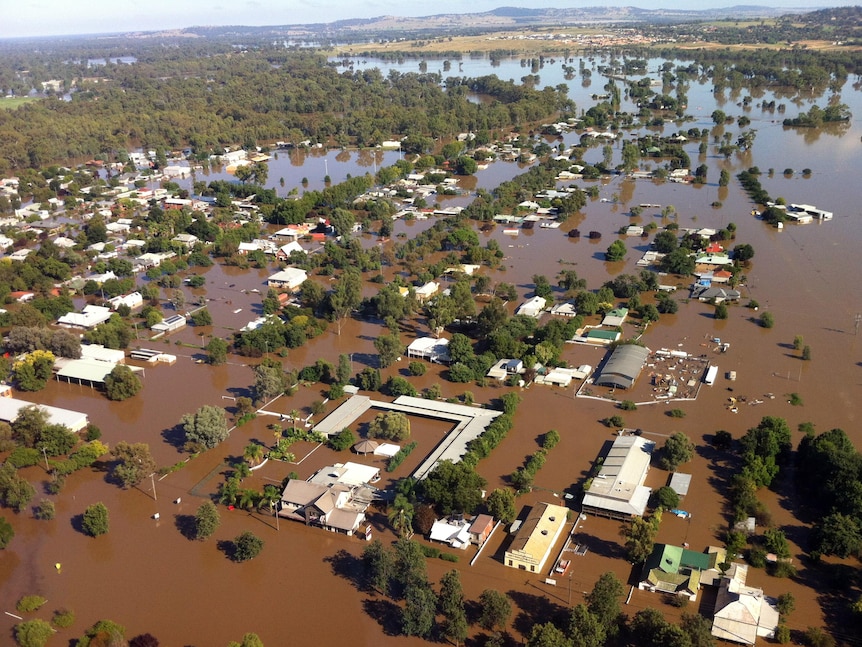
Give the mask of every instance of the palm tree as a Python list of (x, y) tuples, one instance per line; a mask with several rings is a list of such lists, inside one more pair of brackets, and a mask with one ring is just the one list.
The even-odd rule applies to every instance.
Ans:
[(235, 505), (239, 489), (239, 481), (234, 478), (230, 478), (221, 485), (219, 493), (219, 502), (225, 505)]
[(272, 425), (271, 428), (273, 432), (273, 435), (275, 439), (274, 449), (278, 449), (278, 442), (282, 439), (283, 435), (283, 430), (280, 425)]
[(260, 496), (260, 493), (252, 489), (243, 489), (239, 492), (239, 496), (236, 505), (240, 508), (247, 510), (254, 508)]
[(412, 522), (414, 514), (414, 509), (412, 504), (402, 495), (397, 495), (388, 516), (389, 522), (393, 528), (400, 537), (407, 537), (412, 534)]
[(297, 409), (293, 409), (290, 413), (292, 431), (294, 434), (297, 430), (296, 421), (300, 414)]
[(257, 465), (262, 459), (264, 454), (264, 450), (262, 446), (256, 443), (251, 443), (244, 448), (243, 458), (252, 466)]
[(240, 462), (235, 465), (234, 472), (234, 476), (240, 481), (246, 477), (250, 475), (251, 472), (248, 464), (244, 462)]
[(280, 500), (280, 491), (275, 485), (266, 485), (258, 503), (258, 511), (269, 509), (271, 508), (273, 504)]

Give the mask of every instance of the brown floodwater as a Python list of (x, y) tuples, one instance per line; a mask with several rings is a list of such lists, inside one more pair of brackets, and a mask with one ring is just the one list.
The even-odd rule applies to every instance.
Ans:
[[(577, 488), (613, 436), (600, 421), (616, 412), (660, 444), (671, 432), (686, 432), (699, 447), (696, 457), (682, 468), (693, 475), (691, 490), (681, 506), (693, 514), (689, 521), (665, 515), (658, 540), (673, 543), (688, 542), (696, 550), (724, 542), (724, 483), (739, 465), (706, 445), (708, 435), (725, 428), (737, 438), (766, 415), (785, 417), (793, 429), (805, 420), (816, 424), (818, 431), (841, 426), (859, 448), (861, 344), (855, 328), (862, 236), (852, 170), (858, 167), (860, 130), (857, 119), (843, 138), (827, 132), (804, 136), (752, 115), (760, 135), (753, 152), (726, 160), (709, 155), (710, 185), (703, 187), (615, 179), (599, 183), (601, 196), (560, 229), (524, 231), (517, 238), (502, 234), (502, 226), (479, 234), (498, 241), (507, 258), (491, 278), (516, 285), (520, 297), (530, 293), (534, 274), (544, 274), (552, 280), (562, 269), (574, 269), (594, 288), (621, 272), (634, 273), (647, 241), (626, 238), (626, 261), (606, 264), (602, 253), (629, 221), (663, 225), (673, 221), (647, 210), (638, 219), (627, 216), (629, 206), (645, 203), (675, 206), (680, 227), (738, 227), (736, 243), (750, 243), (756, 251), (743, 292), (776, 317), (772, 330), (757, 327), (752, 310), (731, 306), (727, 321), (712, 318), (712, 307), (674, 295), (680, 302), (678, 315), (664, 317), (647, 331), (643, 341), (652, 348), (678, 348), (694, 353), (712, 353), (706, 345), (713, 336), (731, 344), (727, 353), (709, 356), (720, 367), (714, 387), (703, 387), (696, 402), (673, 404), (687, 413), (683, 419), (667, 416), (668, 405), (656, 404), (621, 413), (611, 403), (574, 398), (572, 389), (532, 386), (522, 392), (514, 429), (478, 469), (491, 489), (508, 485), (507, 476), (538, 448), (541, 434), (556, 428), (562, 439), (536, 477), (535, 489), (519, 499), (519, 506), (562, 500), (575, 509), (577, 501), (560, 497)], [(77, 614), (76, 625), (60, 633), (64, 641), (99, 619), (110, 618), (126, 626), (128, 636), (151, 631), (164, 645), (223, 645), (251, 630), (268, 645), (343, 643), (347, 631), (355, 644), (419, 644), (418, 640), (391, 637), (384, 606), (374, 596), (358, 589), (355, 561), (364, 546), (359, 539), (330, 534), (281, 519), (221, 508), (222, 524), (213, 539), (202, 543), (185, 540), (178, 527), (229, 473), (228, 463), (250, 442), (273, 443), (268, 425), (278, 418), (262, 417), (235, 430), (226, 442), (159, 481), (124, 491), (107, 480), (105, 471), (86, 471), (70, 477), (61, 495), (48, 497), (41, 491), (46, 474), (38, 465), (23, 472), (40, 490), (39, 494), (57, 502), (57, 520), (37, 522), (22, 514), (13, 519), (16, 537), (0, 557), (0, 602), (5, 611), (23, 594), (43, 594), (50, 608), (71, 607)], [(215, 266), (203, 271), (208, 283), (200, 290), (186, 291), (188, 296), (205, 296), (216, 325), (204, 329), (186, 328), (165, 340), (136, 342), (139, 346), (163, 349), (179, 356), (175, 365), (147, 367), (140, 395), (124, 403), (111, 403), (95, 390), (52, 382), (32, 399), (87, 412), (110, 446), (122, 440), (148, 443), (159, 465), (170, 465), (186, 459), (178, 447), (177, 422), (203, 404), (233, 407), (233, 397), (249, 395), (254, 360), (231, 355), (229, 363), (218, 368), (195, 362), (213, 334), (224, 337), (259, 315), (267, 272)], [(543, 616), (538, 599), (563, 606), (581, 601), (601, 572), (613, 571), (625, 582), (633, 582), (631, 567), (623, 558), (618, 523), (589, 517), (577, 528), (587, 556), (574, 558), (570, 578), (551, 588), (541, 578), (503, 567), (500, 559), (507, 537), (499, 530), (473, 567), (467, 550), (458, 564), (468, 598), (476, 598), (487, 587), (510, 593), (517, 604), (512, 631), (518, 635)], [(819, 595), (825, 585), (803, 558), (808, 532), (794, 517), (793, 486), (783, 481), (776, 492), (761, 492), (776, 525), (787, 531), (800, 577), (793, 580), (769, 578), (762, 570), (750, 569), (749, 579), (770, 595), (793, 592), (797, 610), (789, 618), (790, 628), (828, 623), (834, 630), (838, 621), (824, 614)], [(721, 167), (733, 173), (757, 163), (762, 169), (780, 169), (773, 178), (763, 177), (764, 188), (790, 202), (807, 202), (835, 212), (835, 220), (777, 231), (751, 216), (751, 204), (734, 181), (726, 190), (715, 185)], [(286, 368), (300, 368), (322, 358), (334, 362), (340, 353), (351, 353), (354, 371), (375, 364), (374, 341), (382, 327), (367, 321), (347, 321), (340, 336), (332, 330), (282, 359)], [(269, 463), (246, 480), (249, 488), (282, 481), (292, 470), (305, 477), (327, 463), (348, 458), (321, 447), (300, 464)], [(471, 391), (476, 403), (491, 403), (510, 388), (495, 384), (481, 387), (445, 381), (445, 368), (430, 365), (427, 375), (410, 379), (417, 389), (440, 383), (445, 398)], [(252, 530), (267, 542), (259, 558), (245, 564), (232, 564), (217, 545), (245, 530)], [(111, 512), (111, 531), (96, 540), (79, 533), (77, 518), (88, 504), (103, 500)], [(446, 431), (446, 425), (425, 420), (413, 424), (419, 447), (392, 476), (405, 476)], [(325, 399), (324, 386), (301, 387), (293, 397), (283, 396), (267, 408), (278, 413), (309, 412), (314, 402)], [(578, 346), (566, 348), (563, 358), (575, 365), (601, 362), (602, 351)], [(657, 605), (672, 617), (679, 613), (655, 596), (635, 591), (627, 612)], [(810, 179), (782, 177), (792, 154), (816, 170)], [(415, 235), (432, 224), (433, 220), (396, 223), (396, 234)], [(403, 326), (404, 342), (428, 332), (421, 316)], [(807, 363), (792, 350), (793, 337), (802, 334), (813, 355)], [(602, 232), (601, 241), (567, 238), (568, 228)], [(383, 512), (371, 516), (376, 536), (391, 540)], [(429, 571), (435, 582), (452, 564), (429, 561)], [(661, 487), (669, 475), (653, 467), (647, 485)], [(727, 407), (729, 395), (763, 404), (739, 406), (736, 414)], [(706, 127), (712, 108), (702, 95), (699, 126)], [(383, 372), (385, 376), (405, 373), (406, 359)], [(789, 405), (788, 395), (797, 392), (805, 404)], [(509, 177), (521, 171), (515, 164), (491, 167), (509, 170)], [(2, 631), (9, 632), (15, 620), (4, 615)], [(737, 371), (736, 382), (724, 379), (726, 371)], [(698, 160), (696, 143), (688, 152)]]

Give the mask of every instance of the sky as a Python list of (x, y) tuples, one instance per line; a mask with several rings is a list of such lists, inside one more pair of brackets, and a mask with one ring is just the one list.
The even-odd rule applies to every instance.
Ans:
[[(466, 3), (462, 0), (437, 0), (431, 3), (396, 0), (111, 0), (95, 3), (89, 0), (0, 0), (0, 9), (4, 8), (0, 22), (0, 38), (163, 30), (194, 26), (231, 25), (275, 25), (332, 22), (340, 19), (377, 17), (385, 15), (412, 16), (446, 13), (479, 13), (503, 6), (529, 8), (549, 7), (562, 8), (593, 6), (635, 6), (644, 8), (680, 7), (677, 0), (476, 0)], [(785, 7), (790, 10), (859, 4), (857, 0), (700, 0), (698, 8), (722, 8), (740, 4)]]

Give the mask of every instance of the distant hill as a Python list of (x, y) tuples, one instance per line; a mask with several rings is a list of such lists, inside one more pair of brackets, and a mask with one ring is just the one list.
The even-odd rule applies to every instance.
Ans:
[(485, 29), (512, 29), (522, 27), (540, 27), (597, 24), (694, 22), (729, 18), (744, 19), (778, 17), (788, 12), (784, 9), (755, 5), (737, 5), (719, 9), (682, 9), (674, 8), (654, 9), (602, 6), (575, 8), (531, 8), (506, 6), (482, 13), (460, 13), (438, 14), (419, 17), (381, 16), (365, 19), (342, 20), (325, 23), (254, 27), (237, 26), (223, 27), (193, 27), (182, 30), (192, 35), (213, 37), (218, 36), (259, 35), (315, 35), (331, 37), (340, 33), (444, 31), (449, 33)]

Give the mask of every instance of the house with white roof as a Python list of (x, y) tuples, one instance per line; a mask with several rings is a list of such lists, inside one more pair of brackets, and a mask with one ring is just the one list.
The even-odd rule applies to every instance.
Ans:
[(535, 318), (539, 317), (546, 306), (547, 302), (545, 298), (539, 296), (535, 296), (523, 303), (518, 307), (515, 313), (517, 315), (522, 315)]
[(308, 277), (307, 272), (301, 268), (289, 267), (270, 276), (267, 281), (268, 287), (278, 288), (293, 291), (297, 290)]
[(748, 566), (734, 563), (731, 569), (721, 580), (715, 606), (712, 635), (722, 640), (748, 645), (754, 645), (757, 637), (774, 638), (779, 621), (779, 613), (774, 600), (765, 596), (762, 589), (745, 585)]
[(89, 330), (108, 320), (112, 313), (111, 308), (88, 304), (83, 309), (80, 313), (68, 313), (61, 316), (57, 321), (58, 325), (69, 328), (75, 328)]

